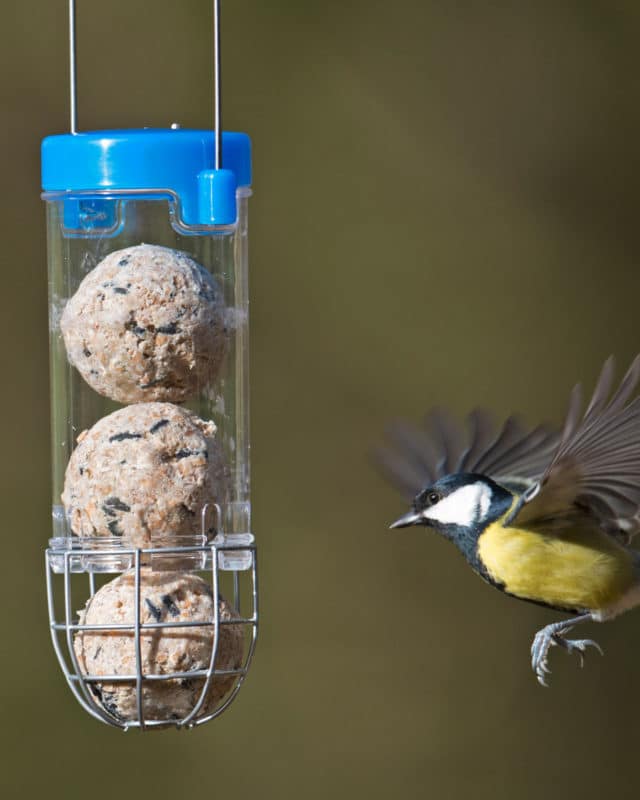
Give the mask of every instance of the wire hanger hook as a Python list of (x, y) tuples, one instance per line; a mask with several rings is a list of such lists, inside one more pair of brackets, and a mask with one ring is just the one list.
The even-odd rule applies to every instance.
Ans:
[[(222, 152), (221, 121), (221, 55), (220, 32), (220, 0), (213, 0), (214, 66), (214, 126), (215, 144), (214, 167), (217, 171), (221, 168)], [(69, 44), (69, 84), (70, 106), (70, 134), (77, 134), (77, 61), (76, 30), (76, 5), (75, 0), (68, 0), (68, 12), (69, 26), (68, 30)]]

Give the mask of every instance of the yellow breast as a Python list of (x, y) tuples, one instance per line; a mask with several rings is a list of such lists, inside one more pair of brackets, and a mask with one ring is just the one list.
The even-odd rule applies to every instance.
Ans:
[(536, 530), (502, 526), (499, 521), (490, 525), (478, 538), (478, 555), (492, 579), (503, 586), (507, 592), (519, 597), (570, 610), (599, 610), (615, 604), (637, 580), (632, 553), (600, 530), (564, 530), (548, 535)]

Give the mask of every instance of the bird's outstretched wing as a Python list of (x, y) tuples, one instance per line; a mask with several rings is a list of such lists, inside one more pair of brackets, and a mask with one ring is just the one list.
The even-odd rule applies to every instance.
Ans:
[(387, 431), (388, 443), (374, 451), (375, 460), (385, 475), (403, 494), (412, 499), (424, 488), (445, 475), (457, 472), (468, 472), (485, 474), (514, 489), (521, 491), (536, 486), (544, 473), (560, 441), (559, 433), (544, 425), (529, 430), (514, 416), (508, 418), (501, 428), (496, 428), (489, 414), (483, 409), (475, 409), (467, 416), (467, 430), (441, 409), (434, 409), (426, 415), (422, 428), (401, 421), (395, 422)]
[(563, 431), (558, 444), (548, 464), (537, 481), (524, 495), (524, 502), (515, 517), (519, 523), (553, 517), (557, 518), (568, 517), (577, 512), (595, 517), (603, 528), (612, 534), (630, 538), (640, 530), (640, 398), (636, 392), (640, 378), (640, 356), (637, 356), (616, 391), (612, 393), (615, 363), (612, 356), (605, 362), (591, 400), (582, 415), (582, 397), (580, 384), (573, 390)]
[(612, 356), (605, 362), (587, 410), (582, 414), (582, 393), (579, 385), (573, 389), (563, 431), (558, 432), (545, 425), (529, 430), (515, 417), (511, 417), (497, 430), (485, 410), (475, 410), (467, 418), (468, 432), (443, 411), (435, 409), (426, 416), (423, 427), (418, 427), (398, 421), (388, 429), (388, 443), (375, 452), (376, 461), (389, 480), (410, 499), (439, 478), (455, 472), (472, 472), (486, 475), (523, 495), (521, 504), (508, 521), (529, 524), (553, 518), (559, 525), (586, 516), (596, 521), (607, 533), (629, 539), (640, 531), (640, 397), (637, 393), (640, 376), (640, 359), (638, 355), (617, 388), (613, 393), (615, 363)]

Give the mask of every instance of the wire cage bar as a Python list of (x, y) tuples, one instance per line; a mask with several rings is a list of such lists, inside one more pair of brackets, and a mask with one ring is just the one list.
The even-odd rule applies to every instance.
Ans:
[[(195, 546), (136, 548), (125, 547), (95, 552), (89, 562), (79, 563), (76, 550), (56, 543), (46, 551), (47, 596), (51, 637), (58, 660), (72, 693), (85, 711), (99, 721), (122, 730), (164, 728), (190, 729), (210, 721), (227, 709), (239, 692), (252, 660), (258, 632), (258, 583), (256, 549), (253, 544), (218, 544), (210, 542)], [(142, 622), (142, 597), (143, 569), (151, 569), (152, 558), (159, 555), (164, 558), (172, 556), (178, 564), (185, 556), (198, 559), (197, 568), (190, 561), (188, 574), (196, 574), (206, 580), (214, 600), (210, 617), (193, 620), (178, 619), (148, 622)], [(99, 558), (128, 556), (133, 567), (123, 574), (132, 574), (134, 585), (133, 621), (124, 623), (86, 624), (81, 611), (74, 611), (74, 600), (78, 595), (78, 586), (73, 586), (74, 579), (87, 575), (89, 599), (96, 597), (97, 578), (121, 573), (117, 566), (106, 571)], [(153, 637), (192, 631), (196, 633), (211, 630), (211, 645), (207, 666), (183, 671), (145, 671), (142, 654), (144, 641)], [(82, 667), (75, 645), (79, 636), (90, 633), (126, 637), (134, 647), (134, 671), (93, 674)], [(145, 710), (144, 687), (150, 686), (184, 685), (195, 681), (199, 687), (191, 708), (179, 717), (157, 718)], [(239, 665), (233, 668), (219, 667), (220, 632), (226, 625), (242, 632), (242, 657)], [(114, 708), (104, 701), (101, 689), (105, 684), (125, 686), (135, 692), (135, 715), (125, 718)], [(233, 612), (229, 619), (221, 619), (219, 597), (224, 578), (230, 586), (229, 601)], [(211, 687), (222, 678), (229, 684), (213, 705), (208, 700)], [(223, 570), (226, 559), (237, 557), (240, 552), (247, 566), (244, 570)], [(159, 569), (155, 574), (173, 574)]]

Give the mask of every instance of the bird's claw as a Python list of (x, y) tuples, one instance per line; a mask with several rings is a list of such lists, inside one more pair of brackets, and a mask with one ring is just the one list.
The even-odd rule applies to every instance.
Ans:
[(557, 636), (556, 643), (564, 648), (569, 654), (576, 653), (578, 654), (581, 669), (584, 665), (584, 661), (587, 647), (592, 647), (598, 651), (600, 655), (604, 655), (603, 649), (601, 647), (596, 641), (589, 639), (573, 640)]
[(552, 635), (544, 629), (535, 634), (531, 649), (532, 661), (532, 668), (536, 675), (538, 682), (543, 686), (547, 687), (546, 675), (550, 673), (547, 660), (549, 651), (551, 647), (557, 644)]
[(532, 661), (532, 667), (540, 684), (547, 687), (546, 676), (551, 673), (548, 664), (548, 655), (551, 647), (558, 645), (565, 649), (569, 654), (576, 652), (582, 668), (587, 647), (594, 647), (601, 655), (605, 654), (598, 643), (590, 639), (584, 639), (576, 640), (568, 639), (564, 636), (573, 626), (558, 627), (554, 625), (549, 625), (538, 632), (534, 638), (531, 649)]

